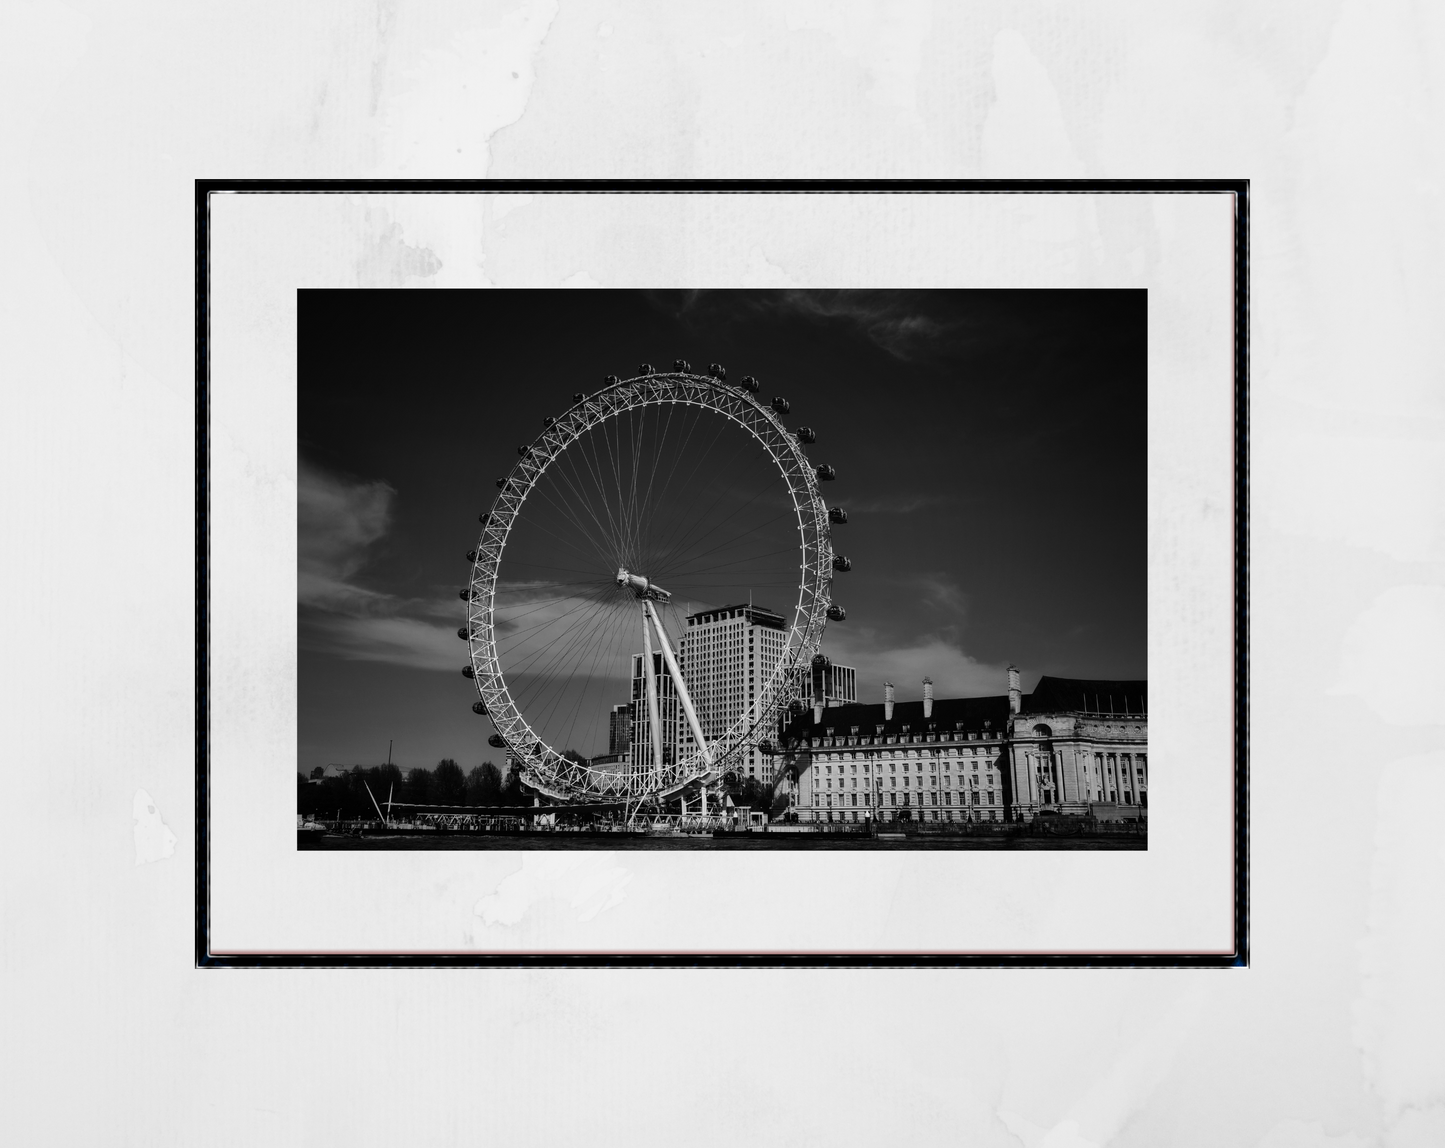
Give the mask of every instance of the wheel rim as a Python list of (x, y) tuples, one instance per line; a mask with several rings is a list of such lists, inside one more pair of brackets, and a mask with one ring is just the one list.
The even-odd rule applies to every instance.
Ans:
[[(818, 476), (796, 435), (746, 391), (706, 376), (671, 371), (617, 381), (582, 399), (553, 421), (521, 454), (486, 514), (471, 570), (466, 613), (469, 666), (482, 704), (529, 786), (563, 801), (665, 798), (697, 783), (714, 781), (753, 746), (795, 694), (796, 668), (808, 665), (820, 642), (830, 601), (833, 561), (828, 513), (819, 489)], [(614, 425), (620, 444), (624, 419), (664, 409), (690, 408), (700, 420), (727, 420), (761, 447), (774, 470), (773, 479), (792, 511), (792, 554), (797, 557), (796, 597), (786, 618), (784, 654), (759, 675), (756, 692), (726, 728), (704, 728), (707, 752), (698, 746), (673, 761), (624, 771), (580, 764), (563, 756), (564, 746), (554, 744), (557, 725), (535, 710), (534, 700), (516, 694), (508, 680), (523, 662), (508, 667), (509, 547), (532, 499), (540, 510), (544, 499), (566, 516), (568, 498), (557, 499), (586, 472), (597, 478), (597, 432)], [(625, 554), (642, 528), (620, 505), (606, 524), (591, 505), (594, 533), (581, 512), (572, 514), (572, 524), (590, 535), (612, 527), (615, 552)], [(581, 619), (576, 615), (548, 622), (561, 636)], [(595, 454), (585, 470), (577, 465), (590, 440)], [(641, 486), (634, 439), (633, 487)], [(619, 496), (628, 478), (618, 470)]]

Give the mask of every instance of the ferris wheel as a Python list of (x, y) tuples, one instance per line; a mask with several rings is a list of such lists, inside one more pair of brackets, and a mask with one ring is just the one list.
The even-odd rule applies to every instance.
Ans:
[(819, 483), (835, 478), (832, 467), (812, 465), (802, 447), (817, 440), (810, 428), (786, 429), (789, 402), (779, 396), (764, 406), (756, 378), (729, 385), (721, 365), (699, 373), (679, 359), (667, 373), (643, 364), (633, 378), (608, 377), (600, 391), (575, 394), (567, 411), (545, 419), (541, 435), (521, 447), (482, 523), (465, 590), (466, 624), (458, 632), (471, 655), (463, 670), (480, 695), (472, 708), (496, 726), (488, 742), (516, 759), (526, 784), (547, 796), (568, 801), (667, 799), (707, 786), (762, 751), (781, 711), (797, 698), (828, 621), (847, 617), (830, 599), (833, 576), (851, 565), (832, 548), (831, 527), (847, 521), (845, 511), (825, 504)]

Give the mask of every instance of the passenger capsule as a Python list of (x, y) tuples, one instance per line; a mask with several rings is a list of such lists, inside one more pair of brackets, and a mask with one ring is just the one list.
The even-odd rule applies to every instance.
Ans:
[(488, 744), (494, 748), (505, 748), (507, 744), (505, 740), (500, 734), (494, 733), (488, 737)]
[(847, 619), (846, 610), (839, 606), (831, 605), (826, 612), (827, 617), (831, 620), (836, 621), (842, 621)]
[(773, 743), (769, 740), (764, 739), (758, 743), (758, 751), (765, 756), (769, 756), (774, 755), (777, 751)]
[(640, 376), (650, 376), (654, 374), (654, 369), (652, 365), (648, 363), (643, 363), (639, 365), (638, 372)]
[(479, 515), (479, 524), (485, 525), (489, 522), (490, 518), (489, 512), (484, 512)]
[(484, 715), (487, 713), (486, 704), (482, 701), (478, 700), (472, 704), (472, 710), (475, 714)]
[(531, 450), (531, 445), (522, 445), (517, 448), (518, 457), (527, 458)]
[(555, 425), (556, 421), (555, 417), (551, 416), (547, 416), (543, 421), (544, 428), (549, 429)]
[(574, 405), (580, 403), (586, 398), (585, 392), (576, 392), (573, 396)]
[(469, 628), (464, 626), (457, 630), (457, 637), (462, 640), (467, 640), (474, 634)]
[(851, 570), (852, 566), (851, 560), (846, 557), (839, 555), (835, 555), (832, 563), (834, 571), (843, 572), (847, 572)]
[(796, 432), (797, 437), (800, 442), (804, 444), (811, 444), (816, 442), (816, 433), (811, 427), (799, 427)]
[(836, 479), (836, 471), (832, 466), (824, 464), (817, 467), (816, 472), (817, 476), (820, 481), (830, 481)]
[(818, 653), (813, 656), (812, 661), (812, 666), (816, 669), (826, 668), (829, 664), (829, 659), (825, 655)]
[(507, 485), (507, 479), (504, 477), (500, 477), (496, 480), (495, 484), (498, 489), (505, 489)]
[(719, 380), (725, 380), (726, 376), (726, 370), (721, 364), (713, 363), (709, 365), (708, 373), (713, 377)]
[(603, 385), (610, 386), (616, 385), (619, 381), (619, 377), (616, 375), (606, 375)]
[(462, 675), (469, 679), (475, 679), (475, 670), (470, 664), (462, 668)]
[(787, 415), (790, 411), (790, 404), (787, 399), (779, 396), (773, 398), (771, 406), (774, 411), (781, 415)]
[(805, 712), (805, 707), (803, 702), (799, 699), (794, 699), (789, 704), (789, 711), (794, 717), (799, 716)]
[(830, 507), (828, 511), (828, 515), (830, 523), (835, 524), (846, 524), (848, 521), (847, 511), (839, 507)]
[(467, 552), (466, 559), (469, 563), (475, 563), (478, 556), (478, 551), (472, 550)]
[(742, 381), (742, 387), (752, 394), (757, 394), (760, 389), (760, 385), (757, 379), (752, 376), (747, 376)]
[(473, 599), (474, 595), (474, 591), (469, 588), (460, 590), (459, 594), (459, 598), (464, 601), (469, 601)]

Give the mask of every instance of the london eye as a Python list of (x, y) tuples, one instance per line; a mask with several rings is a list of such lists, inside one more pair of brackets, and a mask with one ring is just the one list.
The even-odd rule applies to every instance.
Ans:
[[(829, 621), (846, 617), (832, 599), (832, 579), (851, 564), (833, 549), (831, 531), (847, 514), (825, 504), (821, 484), (835, 477), (832, 467), (812, 464), (803, 448), (817, 439), (806, 425), (788, 429), (789, 402), (783, 396), (764, 401), (756, 378), (730, 384), (721, 365), (699, 373), (679, 359), (668, 372), (643, 364), (633, 378), (608, 377), (599, 391), (575, 393), (566, 409), (545, 419), (539, 436), (521, 445), (484, 513), (464, 590), (466, 666), (479, 696), (472, 708), (496, 727), (489, 740), (517, 761), (523, 782), (541, 794), (562, 801), (664, 801), (710, 786), (759, 746), (796, 695)], [(765, 620), (767, 634), (754, 645), (746, 626), (711, 626), (705, 643), (698, 622), (744, 614)], [(613, 716), (623, 710), (630, 716), (630, 741), (619, 755)], [(745, 665), (748, 673), (724, 674), (721, 667)]]

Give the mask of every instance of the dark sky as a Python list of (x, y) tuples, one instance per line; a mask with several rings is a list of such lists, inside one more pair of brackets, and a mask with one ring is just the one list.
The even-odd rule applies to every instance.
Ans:
[(894, 680), (900, 700), (920, 697), (922, 676), (932, 675), (939, 697), (1002, 693), (1007, 663), (1022, 667), (1026, 689), (1040, 676), (1146, 678), (1146, 295), (1144, 291), (650, 292), (593, 290), (299, 291), (300, 657), (298, 768), (384, 761), (390, 739), (404, 768), (454, 756), (465, 768), (500, 755), (484, 744), (492, 726), (469, 711), (476, 692), (460, 673), (466, 646), (455, 637), (478, 515), (546, 415), (563, 413), (576, 390), (596, 391), (606, 375), (633, 376), (639, 363), (722, 362), (732, 382), (750, 374), (793, 405), (785, 423), (817, 430), (809, 458), (838, 469), (824, 495), (850, 512), (834, 543), (855, 565), (833, 588), (849, 619), (827, 627), (823, 650), (858, 671), (860, 701), (880, 701), (884, 680)]

